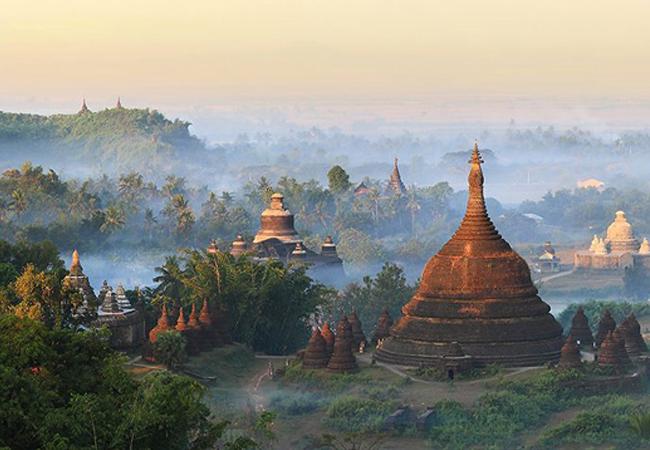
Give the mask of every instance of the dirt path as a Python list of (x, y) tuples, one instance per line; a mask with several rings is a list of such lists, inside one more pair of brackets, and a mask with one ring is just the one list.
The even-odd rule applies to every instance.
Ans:
[(558, 278), (573, 274), (575, 272), (572, 270), (568, 271), (555, 273), (555, 274), (540, 278), (535, 282), (539, 283), (542, 283)]

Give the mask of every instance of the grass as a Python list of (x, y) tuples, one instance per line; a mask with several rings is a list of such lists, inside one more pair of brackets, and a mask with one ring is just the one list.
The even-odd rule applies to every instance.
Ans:
[[(455, 379), (457, 381), (464, 381), (495, 377), (503, 372), (503, 370), (498, 364), (491, 364), (482, 368), (474, 368), (466, 372), (460, 372), (456, 374)], [(406, 372), (413, 376), (424, 379), (434, 381), (444, 382), (448, 381), (447, 374), (439, 369), (430, 367), (421, 367), (414, 369), (408, 369)]]
[(382, 430), (384, 422), (389, 415), (397, 408), (398, 403), (394, 401), (367, 399), (363, 399), (349, 396), (343, 396), (332, 402), (328, 408), (324, 423), (329, 427), (335, 430), (343, 432), (378, 432)]

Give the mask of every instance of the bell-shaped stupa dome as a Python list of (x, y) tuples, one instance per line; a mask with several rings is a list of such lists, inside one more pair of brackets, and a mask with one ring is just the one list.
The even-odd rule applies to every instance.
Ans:
[(453, 342), (458, 342), (467, 354), (472, 356), (478, 364), (500, 363), (507, 366), (539, 365), (558, 360), (562, 343), (562, 329), (550, 313), (550, 307), (540, 299), (532, 282), (528, 265), (497, 232), (487, 213), (483, 189), (484, 179), (481, 166), (482, 160), (476, 144), (470, 161), (469, 196), (466, 213), (456, 233), (425, 266), (418, 291), (402, 309), (403, 317), (391, 330), (390, 334), (377, 353), (377, 360), (407, 365), (435, 365)]
[(611, 223), (607, 229), (606, 242), (609, 246), (612, 252), (616, 252), (637, 251), (639, 247), (638, 241), (635, 239), (632, 227), (627, 220), (624, 212), (619, 210), (615, 215), (615, 220)]
[(300, 240), (299, 236), (294, 227), (294, 215), (285, 207), (283, 194), (278, 193), (274, 193), (271, 198), (271, 204), (261, 215), (260, 221), (261, 227), (259, 231), (252, 242), (256, 244), (272, 238), (278, 239), (284, 243), (294, 243)]

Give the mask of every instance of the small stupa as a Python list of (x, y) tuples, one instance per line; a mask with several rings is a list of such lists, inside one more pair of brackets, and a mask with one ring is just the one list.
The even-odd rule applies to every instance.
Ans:
[(303, 356), (302, 366), (306, 369), (319, 369), (327, 367), (329, 356), (326, 346), (326, 343), (318, 328), (314, 328), (311, 338), (309, 340), (307, 347)]
[(372, 339), (372, 343), (376, 345), (380, 339), (384, 339), (388, 337), (390, 333), (390, 329), (393, 325), (393, 321), (387, 309), (384, 309), (381, 314), (376, 324), (374, 333)]
[(291, 258), (294, 259), (303, 259), (306, 257), (307, 253), (301, 241), (298, 241), (295, 245), (295, 246), (291, 254)]
[(116, 295), (110, 286), (107, 292), (106, 292), (100, 308), (101, 312), (107, 314), (112, 314), (121, 312), (120, 306), (117, 301)]
[(584, 310), (581, 305), (577, 310), (572, 320), (572, 325), (569, 333), (576, 341), (581, 349), (591, 349), (593, 346), (593, 336), (587, 318), (584, 313)]
[(595, 252), (599, 243), (599, 239), (597, 235), (595, 234), (594, 234), (589, 250), (589, 251), (594, 252)]
[(331, 236), (327, 236), (321, 246), (321, 256), (336, 257), (338, 257), (336, 245), (335, 245)]
[(123, 106), (122, 106), (120, 97), (118, 96), (116, 104), (116, 109), (120, 110), (123, 109)]
[(597, 363), (599, 367), (612, 368), (618, 372), (623, 372), (623, 367), (622, 362), (619, 356), (618, 346), (613, 336), (612, 331), (609, 331), (602, 341), (599, 349)]
[(335, 343), (333, 353), (328, 363), (327, 368), (328, 372), (343, 373), (353, 372), (358, 370), (356, 359), (352, 351), (353, 336), (347, 319), (344, 315), (337, 325)]
[(624, 338), (626, 350), (629, 356), (634, 357), (640, 356), (643, 353), (648, 352), (648, 348), (641, 334), (641, 327), (634, 314), (632, 312), (621, 324), (619, 328)]
[(122, 284), (118, 284), (115, 293), (117, 301), (121, 310), (124, 310), (133, 309), (133, 308), (129, 300), (126, 295), (126, 292), (123, 285)]
[(150, 330), (149, 335), (149, 343), (154, 344), (157, 340), (159, 335), (164, 332), (168, 331), (170, 328), (168, 314), (166, 304), (163, 304), (161, 310), (161, 314), (159, 318), (156, 326)]
[(648, 242), (647, 238), (644, 237), (640, 246), (638, 253), (640, 255), (650, 255), (650, 242)]
[(180, 332), (182, 333), (188, 330), (184, 315), (183, 307), (180, 307), (179, 311), (179, 315), (177, 321), (176, 320), (175, 330)]
[(394, 163), (393, 170), (390, 177), (389, 183), (389, 187), (392, 192), (396, 195), (402, 195), (406, 194), (406, 188), (402, 180), (398, 165), (398, 158), (394, 158)]
[(235, 257), (239, 257), (247, 252), (247, 246), (246, 242), (241, 235), (237, 235), (236, 239), (232, 243), (230, 251), (230, 254)]
[(211, 316), (207, 300), (205, 298), (203, 301), (198, 320), (201, 327), (202, 348), (210, 348), (216, 345), (220, 345), (221, 344), (216, 333), (214, 329), (212, 316)]
[(563, 369), (574, 369), (581, 368), (582, 364), (580, 351), (575, 339), (570, 333), (561, 350), (560, 360), (558, 364), (558, 368)]
[(199, 353), (202, 345), (203, 345), (202, 338), (202, 331), (201, 326), (199, 322), (195, 303), (192, 303), (189, 318), (186, 324), (185, 334), (188, 340), (188, 353), (191, 355), (195, 355)]
[(626, 349), (624, 336), (622, 331), (619, 326), (612, 332), (612, 336), (615, 343), (619, 359), (621, 362), (622, 366), (626, 369), (633, 365), (629, 355), (628, 354)]
[(321, 329), (321, 334), (326, 344), (326, 349), (329, 355), (331, 355), (333, 351), (335, 341), (335, 337), (330, 327), (328, 322), (325, 322)]
[(609, 310), (605, 310), (599, 322), (595, 341), (596, 347), (600, 347), (600, 346), (608, 334), (616, 329), (616, 323), (611, 314)]
[(351, 327), (353, 336), (353, 351), (358, 352), (360, 347), (361, 343), (367, 344), (367, 341), (362, 329), (362, 325), (356, 311), (353, 311), (348, 317), (348, 321)]
[[(86, 310), (94, 310), (98, 304), (98, 300), (91, 285), (90, 286), (89, 278), (84, 274), (78, 251), (75, 249), (72, 254), (72, 260), (68, 275), (65, 276), (63, 280), (63, 286), (73, 291), (81, 292), (83, 299), (83, 308)], [(99, 299), (100, 303), (103, 299)]]

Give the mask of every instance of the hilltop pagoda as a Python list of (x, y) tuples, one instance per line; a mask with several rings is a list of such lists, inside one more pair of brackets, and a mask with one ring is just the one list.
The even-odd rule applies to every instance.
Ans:
[(80, 292), (83, 298), (83, 309), (86, 311), (94, 309), (98, 300), (91, 285), (90, 286), (89, 278), (84, 274), (82, 265), (81, 265), (78, 251), (74, 250), (72, 254), (72, 262), (69, 270), (69, 274), (64, 277), (63, 282), (63, 286), (68, 289)]
[(487, 213), (483, 189), (484, 179), (481, 165), (483, 161), (476, 143), (470, 160), (469, 195), (466, 213), (456, 233), (425, 266), (417, 292), (402, 309), (403, 317), (391, 330), (390, 334), (376, 354), (378, 361), (411, 366), (438, 366), (452, 343), (457, 341), (477, 365), (497, 363), (507, 366), (526, 366), (541, 365), (559, 360), (562, 343), (562, 328), (550, 313), (550, 307), (541, 300), (532, 282), (528, 265), (497, 232)]

